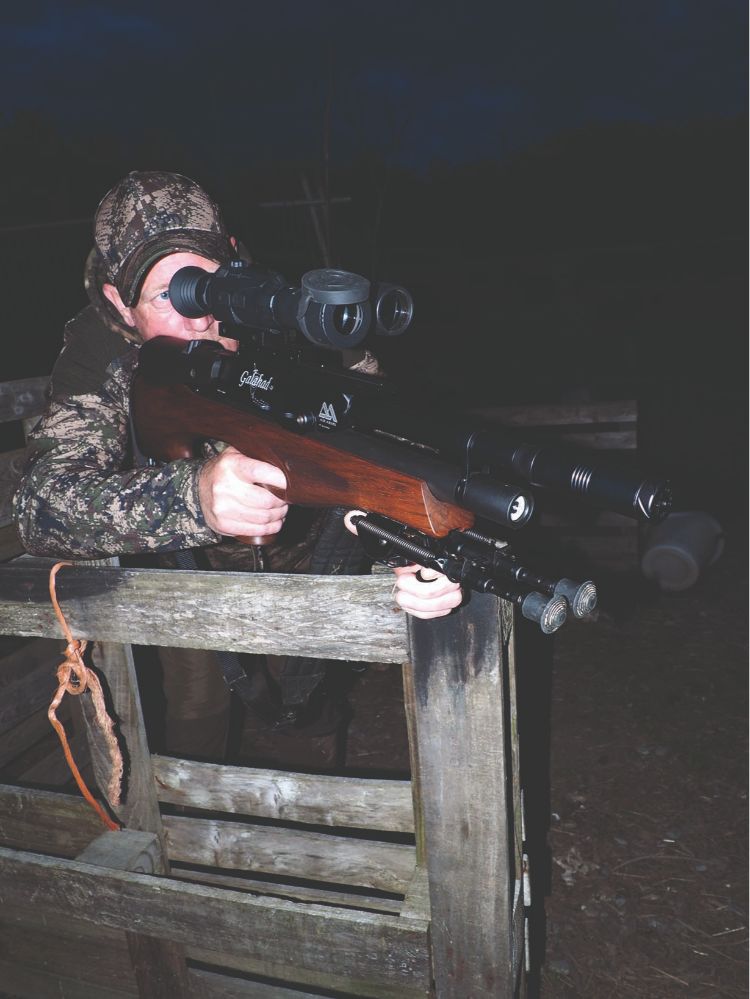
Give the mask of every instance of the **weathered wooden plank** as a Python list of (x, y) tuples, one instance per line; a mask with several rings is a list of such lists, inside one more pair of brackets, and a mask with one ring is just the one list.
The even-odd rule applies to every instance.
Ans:
[(46, 663), (42, 663), (30, 672), (4, 687), (0, 701), (0, 734), (7, 731), (42, 707), (49, 704), (58, 686), (58, 682), (54, 672)]
[[(130, 999), (139, 995), (135, 989), (114, 988), (110, 983), (114, 981), (123, 984), (114, 973), (105, 981), (91, 983), (52, 973), (41, 972), (36, 968), (0, 960), (0, 981), (5, 989), (11, 990), (6, 994), (27, 999)], [(321, 994), (233, 977), (202, 969), (189, 969), (189, 978), (199, 986), (202, 999), (320, 999)], [(46, 942), (39, 941), (39, 947), (46, 947)], [(179, 999), (174, 992), (171, 999)]]
[(54, 678), (58, 666), (64, 658), (64, 641), (45, 638), (26, 640), (11, 651), (0, 656), (0, 691), (9, 684), (27, 675), (38, 666), (45, 664), (48, 668), (50, 673)]
[[(158, 645), (384, 662), (401, 662), (407, 658), (406, 615), (393, 605), (391, 576), (323, 576), (127, 569), (81, 565), (61, 571), (57, 579), (57, 595), (76, 638)], [(48, 597), (48, 561), (41, 566), (37, 560), (21, 559), (0, 568), (0, 634), (58, 637), (61, 633)]]
[[(110, 999), (110, 993), (104, 986), (116, 981), (124, 991), (113, 993), (113, 997), (137, 995), (123, 932), (68, 916), (47, 915), (42, 922), (32, 903), (4, 916), (0, 923), (0, 983), (20, 982), (31, 966), (35, 973), (44, 975), (37, 987), (36, 978), (23, 978), (26, 988), (18, 988), (18, 994), (34, 999), (84, 996), (88, 999)], [(310, 999), (320, 993), (302, 992), (268, 984), (244, 981), (214, 971), (189, 969), (190, 978), (201, 982), (207, 999), (230, 999), (234, 997), (277, 997), (281, 999)], [(218, 878), (216, 884), (226, 883), (228, 887), (240, 882), (239, 878)], [(13, 970), (8, 976), (3, 977), (4, 959)], [(123, 834), (104, 833), (104, 839), (117, 837)], [(101, 994), (94, 991), (97, 982), (102, 988)], [(332, 904), (333, 893), (329, 893), (328, 904)], [(88, 956), (82, 963), (80, 956), (83, 952)], [(62, 978), (59, 986), (55, 984), (55, 977)], [(261, 892), (269, 885), (259, 885)], [(358, 897), (351, 896), (352, 904)]]
[(509, 841), (510, 783), (506, 757), (504, 655), (512, 621), (511, 607), (489, 595), (474, 595), (460, 613), (429, 622), (410, 617), (416, 738), (420, 771), (419, 780), (430, 894), (431, 939), (436, 990), (441, 999), (464, 999), (468, 996), (505, 998), (514, 995), (510, 914), (512, 875)]
[[(128, 764), (122, 795), (122, 804), (113, 809), (122, 824), (131, 828), (155, 833), (163, 841), (163, 832), (153, 779), (131, 647), (107, 642), (97, 642), (92, 652), (92, 660), (99, 670), (109, 693), (111, 708), (118, 723), (118, 731), (126, 752)], [(109, 782), (110, 760), (104, 748), (94, 714), (92, 702), (85, 696), (76, 699), (84, 716), (90, 752), (100, 791), (105, 794)]]
[[(45, 706), (4, 733), (0, 741), (0, 769), (4, 768), (13, 760), (26, 750), (53, 731), (50, 724)], [(58, 711), (58, 718), (64, 723), (66, 715), (64, 711)]]
[(359, 828), (410, 833), (414, 828), (410, 782), (295, 773), (285, 771), (226, 766), (161, 756), (151, 756), (158, 801), (192, 808), (269, 818), (312, 825)]
[[(5, 846), (21, 848), (73, 858), (88, 846), (94, 838), (100, 835), (104, 827), (90, 807), (79, 796), (54, 792), (26, 789), (0, 785), (0, 843)], [(295, 888), (277, 890), (270, 884), (270, 893), (288, 896), (297, 892)], [(180, 871), (178, 876), (199, 880), (204, 878), (203, 874)], [(372, 904), (389, 912), (398, 908), (398, 903)], [(356, 895), (341, 903), (356, 905)], [(265, 889), (259, 882), (253, 889), (261, 892)], [(337, 893), (332, 893), (324, 899), (330, 903)], [(306, 892), (301, 891), (300, 898), (310, 900)], [(366, 896), (362, 901), (362, 907), (368, 908)], [(182, 860), (180, 856), (172, 855), (171, 860)], [(182, 819), (186, 823), (198, 820)], [(167, 816), (167, 825), (173, 820)], [(353, 846), (359, 841), (351, 840)], [(307, 877), (313, 874), (302, 874)]]
[[(120, 983), (116, 976), (111, 976), (107, 982), (85, 982), (76, 977), (66, 977), (53, 972), (45, 972), (34, 966), (0, 959), (0, 981), (5, 991), (3, 995), (28, 999), (106, 999), (130, 999), (137, 996), (136, 990), (124, 990), (110, 985), (114, 981)], [(40, 941), (39, 946), (43, 950), (47, 943)], [(79, 969), (72, 968), (73, 974)]]
[(514, 429), (514, 437), (522, 436), (525, 441), (532, 444), (537, 443), (573, 449), (596, 450), (612, 450), (624, 453), (628, 453), (637, 449), (637, 435), (635, 427), (627, 430), (626, 425), (616, 424), (604, 424), (600, 426), (578, 427), (574, 425), (562, 427), (524, 427), (519, 431)]
[(359, 909), (396, 915), (402, 914), (402, 900), (380, 896), (336, 890), (320, 886), (307, 886), (226, 874), (175, 866), (172, 870), (172, 877), (192, 882), (310, 903), (332, 905), (338, 907)]
[(106, 831), (91, 842), (76, 858), (79, 862), (108, 868), (147, 874), (164, 874), (165, 869), (159, 841), (155, 834), (131, 829), (125, 829), (118, 831)]
[[(335, 990), (335, 994), (342, 999), (403, 999), (435, 999), (436, 994), (430, 990), (429, 979), (414, 981), (405, 970), (397, 984), (382, 984), (362, 979), (349, 978), (344, 988)], [(223, 954), (196, 947), (189, 947), (187, 950), (190, 960), (205, 965), (214, 965), (224, 971), (241, 973), (245, 975), (262, 975), (255, 960), (244, 955), (240, 956)], [(330, 996), (329, 988), (336, 988), (326, 984), (307, 973), (303, 981), (294, 968), (287, 966), (281, 973), (270, 977), (281, 978), (282, 982), (312, 988), (311, 993), (302, 993), (318, 999)], [(254, 995), (262, 999), (267, 999), (258, 982)], [(324, 991), (318, 992), (317, 987)]]
[[(63, 643), (49, 639), (27, 639), (0, 658), (0, 767), (4, 767), (12, 760), (29, 750), (48, 735), (49, 754), (46, 760), (40, 760), (35, 750), (33, 766), (28, 772), (20, 770), (26, 763), (20, 758), (13, 768), (15, 778), (34, 782), (55, 784), (65, 782), (70, 776), (62, 751), (47, 717), (47, 708), (57, 685), (56, 670), (63, 657), (62, 653)], [(70, 716), (64, 701), (56, 712), (62, 723)]]
[(81, 797), (57, 792), (19, 788), (7, 785), (0, 785), (0, 841), (4, 846), (49, 853), (71, 858), (77, 855), (96, 837), (103, 831), (104, 827), (97, 815)]
[[(0, 990), (25, 999), (129, 999), (138, 995), (131, 969), (123, 932), (71, 918), (61, 919), (47, 918), (43, 924), (30, 907), (23, 919), (0, 920)], [(189, 979), (200, 987), (202, 999), (319, 999), (320, 993), (270, 983), (237, 978), (207, 967), (189, 968)], [(181, 994), (174, 993), (170, 999), (185, 999)]]
[[(121, 999), (137, 995), (124, 932), (69, 916), (47, 915), (42, 922), (32, 903), (0, 919), (0, 990), (13, 987), (13, 994), (33, 999)], [(320, 993), (263, 982), (252, 981), (221, 973), (218, 967), (191, 967), (188, 978), (202, 988), (201, 996), (207, 999), (319, 999)], [(185, 999), (175, 992), (170, 999)]]
[[(32, 898), (36, 917), (73, 915), (111, 928), (128, 929), (136, 925), (141, 933), (187, 945), (193, 957), (219, 966), (238, 966), (283, 981), (290, 981), (383, 999), (427, 994), (429, 987), (427, 924), (384, 915), (263, 898), (146, 875), (106, 870), (81, 863), (0, 848), (0, 905), (12, 909)], [(235, 962), (227, 965), (223, 955)]]
[[(109, 805), (123, 824), (130, 827), (127, 837), (135, 830), (151, 832), (160, 846), (154, 855), (155, 868), (161, 873), (167, 872), (169, 868), (159, 807), (155, 792), (131, 646), (97, 641), (91, 657), (103, 676), (127, 755), (128, 769), (122, 792), (122, 801), (118, 806)], [(184, 948), (181, 942), (165, 939), (127, 927), (126, 939), (140, 999), (171, 999), (176, 995), (198, 998), (197, 991), (189, 982)], [(90, 702), (85, 697), (80, 705), (97, 780), (101, 790), (107, 789), (110, 780), (111, 762), (103, 750), (101, 736)]]
[(91, 999), (118, 999), (137, 995), (135, 980), (131, 969), (124, 932), (81, 920), (72, 915), (65, 916), (49, 913), (42, 917), (35, 911), (32, 900), (1, 913), (0, 920), (0, 989), (15, 986), (14, 993), (32, 999), (41, 999), (65, 997)]
[(274, 985), (267, 982), (255, 982), (245, 979), (240, 979), (202, 969), (191, 969), (191, 977), (199, 980), (204, 991), (205, 999), (320, 999), (321, 993), (304, 991), (279, 985)]
[(509, 426), (532, 426), (591, 425), (603, 423), (618, 423), (631, 424), (637, 422), (638, 412), (637, 400), (616, 400), (591, 403), (538, 403), (480, 407), (474, 408), (472, 414)]
[[(50, 752), (27, 768), (20, 771), (15, 779), (28, 784), (40, 784), (52, 786), (63, 786), (73, 781), (73, 776), (59, 741), (50, 725), (49, 730), (55, 740), (50, 742)], [(69, 740), (69, 747), (79, 771), (83, 772), (90, 762), (88, 746), (84, 732), (77, 732)]]
[(176, 996), (198, 999), (203, 999), (203, 993), (198, 991), (198, 982), (194, 990), (190, 981), (183, 945), (172, 941), (163, 940), (150, 935), (126, 931), (129, 955), (138, 986), (139, 999), (172, 999)]
[(513, 875), (515, 881), (514, 892), (521, 883), (524, 874), (525, 822), (523, 791), (521, 784), (521, 767), (517, 676), (516, 671), (516, 651), (512, 631), (508, 629), (505, 655), (507, 674), (507, 719), (510, 737), (507, 744), (507, 763), (510, 773), (511, 790), (512, 832), (509, 842)]
[(45, 375), (0, 382), (0, 423), (26, 419), (41, 414), (45, 406), (45, 393), (50, 377)]
[(637, 433), (635, 427), (628, 429), (623, 424), (604, 424), (587, 427), (578, 427), (574, 425), (562, 427), (524, 427), (520, 435), (529, 443), (540, 443), (573, 449), (596, 450), (613, 450), (621, 452), (629, 452), (637, 449)]
[(407, 888), (402, 908), (400, 913), (402, 918), (416, 918), (429, 921), (430, 915), (429, 885), (426, 866), (416, 866), (411, 882)]
[(626, 400), (581, 404), (539, 404), (481, 407), (472, 411), (472, 415), (499, 428), (510, 428), (534, 441), (540, 437), (574, 447), (598, 449), (633, 450), (638, 446), (637, 432), (638, 408), (636, 401)]
[(265, 873), (283, 877), (295, 877), (347, 885), (353, 885), (402, 894), (411, 879), (415, 864), (415, 848), (406, 844), (387, 843), (277, 827), (256, 826), (243, 823), (165, 815), (163, 819), (169, 855), (173, 860), (188, 864)]
[[(138, 996), (123, 932), (72, 918), (54, 920), (48, 917), (43, 924), (30, 908), (23, 922), (17, 918), (12, 921), (0, 920), (0, 988), (6, 993), (27, 999), (131, 999)], [(202, 999), (319, 999), (320, 993), (234, 977), (206, 967), (189, 969), (189, 979), (198, 985)], [(170, 999), (185, 999), (176, 992)]]
[[(183, 945), (170, 941), (164, 941), (129, 929), (125, 934), (140, 999), (171, 999), (175, 996), (189, 996), (194, 994), (189, 980)], [(80, 862), (105, 868), (152, 874), (165, 874), (167, 865), (159, 839), (155, 834), (129, 829), (105, 832), (91, 843), (76, 859)]]

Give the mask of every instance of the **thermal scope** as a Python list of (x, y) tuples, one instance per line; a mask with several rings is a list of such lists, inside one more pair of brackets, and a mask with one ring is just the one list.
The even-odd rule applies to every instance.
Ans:
[(403, 333), (410, 324), (413, 314), (413, 302), (410, 294), (402, 287), (389, 284), (378, 284), (373, 291), (369, 279), (350, 272), (331, 268), (312, 270), (304, 274), (299, 287), (293, 287), (277, 272), (260, 268), (243, 260), (235, 260), (213, 272), (194, 266), (182, 268), (175, 273), (169, 285), (169, 297), (177, 312), (189, 318), (211, 315), (232, 330), (225, 329), (225, 336), (242, 341), (242, 328), (254, 331), (301, 332), (308, 341), (318, 347), (335, 350), (357, 347), (372, 329), (377, 335), (394, 336)]

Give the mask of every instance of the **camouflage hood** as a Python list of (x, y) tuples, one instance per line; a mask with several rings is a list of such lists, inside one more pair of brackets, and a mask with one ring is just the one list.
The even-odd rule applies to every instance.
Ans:
[(88, 297), (98, 316), (110, 330), (120, 334), (129, 341), (140, 344), (141, 340), (137, 330), (133, 327), (126, 324), (115, 307), (111, 304), (102, 291), (102, 284), (110, 283), (101, 258), (96, 248), (92, 248), (87, 258), (84, 270), (84, 284)]
[(136, 330), (125, 323), (103, 293), (102, 285), (109, 282), (116, 287), (125, 305), (129, 307), (137, 302), (141, 285), (149, 269), (162, 257), (175, 252), (192, 252), (223, 263), (233, 255), (233, 250), (218, 207), (197, 183), (179, 174), (156, 171), (144, 172), (133, 171), (121, 180), (104, 196), (95, 213), (94, 226), (95, 245), (86, 262), (84, 282), (90, 300), (106, 325), (131, 341), (140, 342)]

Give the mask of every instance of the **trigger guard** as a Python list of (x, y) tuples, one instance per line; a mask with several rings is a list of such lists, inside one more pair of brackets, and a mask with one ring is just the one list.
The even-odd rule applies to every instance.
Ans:
[(402, 568), (413, 564), (410, 560), (403, 556), (396, 555), (385, 559), (378, 559), (378, 562), (383, 565), (390, 568)]
[(385, 547), (373, 536), (357, 532), (357, 536), (367, 557), (377, 564), (383, 565), (390, 568), (397, 568), (406, 566), (412, 564), (409, 559), (392, 551), (391, 546)]

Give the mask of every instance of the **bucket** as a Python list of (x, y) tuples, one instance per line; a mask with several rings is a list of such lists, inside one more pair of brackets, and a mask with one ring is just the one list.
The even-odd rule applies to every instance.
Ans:
[(654, 579), (663, 590), (677, 591), (687, 589), (696, 582), (702, 569), (714, 563), (724, 551), (724, 530), (712, 515), (701, 511), (674, 512), (651, 528), (646, 536), (641, 562), (642, 573), (648, 578)]

